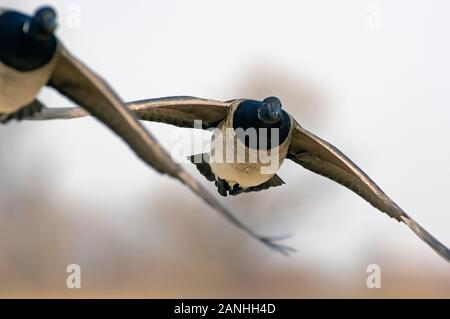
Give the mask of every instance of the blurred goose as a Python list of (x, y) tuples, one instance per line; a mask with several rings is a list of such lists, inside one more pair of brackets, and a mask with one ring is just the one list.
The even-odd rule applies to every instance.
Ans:
[(210, 205), (239, 227), (268, 246), (284, 253), (290, 252), (290, 248), (274, 243), (274, 239), (260, 236), (240, 222), (207, 190), (190, 175), (179, 165), (174, 162), (171, 157), (144, 128), (122, 103), (120, 99), (104, 81), (83, 64), (71, 55), (54, 34), (56, 27), (56, 13), (51, 7), (41, 7), (31, 16), (10, 10), (0, 9), (0, 120), (5, 123), (13, 119), (19, 120), (25, 117), (37, 116), (44, 108), (43, 104), (37, 100), (36, 96), (42, 87), (47, 85), (55, 89), (82, 107), (106, 125), (126, 142), (140, 158), (159, 172), (167, 174), (181, 181)]
[[(393, 201), (357, 166), (345, 155), (334, 146), (301, 127), (295, 119), (283, 109), (280, 100), (275, 97), (269, 97), (261, 101), (246, 99), (237, 99), (223, 102), (213, 100), (182, 96), (143, 100), (128, 103), (129, 109), (133, 111), (139, 119), (165, 123), (181, 127), (209, 129), (215, 128), (211, 145), (211, 154), (203, 154), (191, 156), (191, 160), (208, 180), (215, 182), (219, 193), (224, 196), (228, 194), (235, 195), (245, 192), (258, 191), (285, 184), (276, 173), (285, 158), (291, 160), (309, 170), (331, 179), (353, 191), (381, 211), (400, 222), (403, 222), (444, 259), (450, 262), (450, 250), (436, 239), (409, 216)], [(34, 119), (47, 119), (74, 118), (89, 115), (81, 108), (50, 108)], [(263, 173), (262, 168), (267, 168), (267, 162), (249, 160), (253, 151), (274, 151), (278, 157), (273, 169)], [(233, 161), (217, 160), (217, 149), (224, 148), (232, 149)], [(250, 128), (256, 128), (257, 142), (252, 145), (244, 132)], [(236, 160), (236, 154), (242, 149), (246, 156), (243, 161)], [(275, 138), (269, 135), (271, 131), (276, 131)], [(201, 120), (201, 126), (196, 125), (196, 120)], [(265, 128), (269, 134), (261, 133)]]

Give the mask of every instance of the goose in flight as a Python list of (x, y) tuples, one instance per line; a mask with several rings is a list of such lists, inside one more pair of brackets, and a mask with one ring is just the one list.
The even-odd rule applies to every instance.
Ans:
[[(398, 221), (404, 223), (444, 259), (450, 262), (450, 250), (415, 221), (392, 200), (355, 164), (337, 148), (303, 128), (292, 116), (283, 109), (280, 100), (275, 97), (269, 97), (261, 101), (246, 99), (237, 99), (224, 102), (193, 97), (180, 96), (143, 100), (127, 103), (130, 110), (141, 120), (160, 122), (180, 127), (210, 129), (214, 130), (211, 146), (211, 153), (191, 156), (191, 160), (208, 180), (215, 183), (220, 194), (224, 196), (241, 194), (247, 192), (259, 191), (285, 184), (276, 172), (286, 158), (291, 160), (309, 170), (332, 180), (348, 188), (363, 198), (376, 208)], [(48, 108), (32, 119), (66, 119), (87, 116), (87, 112), (79, 108)], [(255, 152), (275, 155), (275, 164), (254, 155)], [(251, 128), (256, 136), (252, 144)], [(232, 160), (226, 160), (230, 149)], [(240, 161), (238, 158), (239, 152), (243, 154)]]
[(108, 84), (81, 62), (71, 55), (54, 33), (56, 26), (56, 12), (50, 7), (40, 7), (32, 17), (13, 10), (0, 9), (0, 121), (5, 123), (13, 119), (20, 119), (39, 115), (44, 109), (43, 104), (35, 98), (42, 87), (48, 85), (79, 105), (99, 120), (125, 141), (137, 156), (160, 173), (166, 174), (179, 180), (233, 223), (266, 245), (286, 254), (292, 249), (275, 243), (275, 238), (260, 236), (242, 223), (203, 186), (178, 164), (173, 161), (171, 157), (144, 128), (136, 118), (126, 107)]

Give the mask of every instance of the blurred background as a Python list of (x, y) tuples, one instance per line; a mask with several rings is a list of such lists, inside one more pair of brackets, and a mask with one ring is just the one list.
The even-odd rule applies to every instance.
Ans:
[[(224, 199), (188, 162), (184, 165), (248, 225), (266, 235), (293, 234), (285, 243), (299, 250), (288, 258), (272, 252), (234, 227), (174, 179), (161, 176), (138, 160), (123, 142), (95, 120), (89, 118), (67, 121), (13, 123), (0, 127), (0, 297), (285, 297), (289, 298), (332, 297), (403, 297), (450, 297), (450, 266), (403, 225), (395, 222), (346, 189), (287, 160), (279, 173), (287, 185), (263, 192)], [(338, 1), (196, 1), (100, 1), (77, 0), (71, 1), (46, 1), (58, 10), (60, 22), (58, 33), (68, 49), (108, 80), (125, 101), (180, 94), (224, 100), (242, 97), (260, 99), (275, 94), (304, 127), (337, 146), (371, 176), (387, 194), (441, 241), (450, 246), (450, 145), (450, 70), (448, 37), (450, 2), (443, 1)], [(169, 151), (181, 134), (193, 138), (192, 131), (148, 122), (144, 124)], [(31, 13), (44, 2), (40, 1), (0, 0), (0, 6)], [(66, 288), (66, 266), (78, 263), (82, 273), (80, 290)], [(381, 289), (369, 289), (366, 284), (367, 268), (371, 263), (381, 266)], [(51, 107), (71, 106), (70, 102), (47, 88), (40, 93), (41, 100)]]

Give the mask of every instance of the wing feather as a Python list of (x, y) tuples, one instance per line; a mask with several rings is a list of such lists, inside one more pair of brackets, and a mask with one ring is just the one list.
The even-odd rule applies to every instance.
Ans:
[[(200, 120), (201, 124), (200, 128), (205, 129), (216, 126), (225, 119), (232, 101), (224, 102), (194, 97), (184, 96), (174, 96), (172, 97), (165, 97), (135, 101), (126, 103), (128, 109), (135, 114), (138, 119), (148, 121), (159, 122), (180, 127), (192, 128), (196, 127), (194, 122)], [(26, 119), (35, 120), (64, 119), (69, 119), (90, 116), (89, 112), (79, 107), (72, 107), (68, 108), (47, 108), (40, 113), (32, 117)]]
[(285, 254), (289, 253), (292, 249), (274, 242), (274, 239), (261, 236), (245, 225), (226, 208), (204, 187), (184, 169), (173, 161), (171, 157), (145, 129), (141, 124), (122, 103), (118, 97), (104, 81), (71, 55), (60, 45), (60, 56), (49, 84), (61, 93), (80, 105), (103, 123), (124, 140), (141, 159), (161, 173), (165, 173), (178, 179), (211, 206), (219, 212), (232, 223), (269, 247)]
[(436, 239), (408, 215), (393, 201), (384, 193), (378, 185), (374, 182), (355, 164), (345, 155), (334, 146), (306, 130), (296, 123), (291, 144), (288, 153), (288, 158), (301, 165), (305, 168), (330, 179), (346, 187), (356, 193), (375, 207), (389, 216), (408, 225), (412, 230), (434, 250), (450, 263), (450, 250)]

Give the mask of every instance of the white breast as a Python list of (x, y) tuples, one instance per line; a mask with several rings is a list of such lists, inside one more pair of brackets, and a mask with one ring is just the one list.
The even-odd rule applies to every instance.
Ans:
[(33, 101), (41, 88), (47, 84), (51, 76), (55, 62), (55, 57), (51, 61), (41, 68), (32, 71), (24, 72), (20, 72), (4, 64), (0, 60), (0, 113), (10, 113), (14, 112)]
[[(224, 140), (218, 139), (211, 144), (214, 149), (210, 164), (212, 172), (218, 177), (229, 182), (230, 185), (238, 184), (242, 187), (249, 187), (259, 185), (269, 180), (278, 170), (284, 160), (286, 153), (280, 149), (273, 149), (269, 152), (253, 150), (246, 147), (239, 140), (236, 142), (238, 146), (234, 148), (234, 154), (238, 154), (241, 150), (245, 156), (240, 161), (237, 155), (233, 160), (233, 156), (221, 156), (217, 150), (224, 144)], [(229, 150), (233, 150), (232, 144), (228, 142)], [(223, 153), (231, 154), (228, 150)], [(261, 160), (265, 158), (268, 160)]]
[[(248, 187), (260, 185), (272, 178), (282, 164), (286, 156), (290, 141), (290, 137), (278, 147), (268, 151), (260, 151), (248, 148), (237, 137), (230, 123), (233, 114), (230, 114), (227, 120), (219, 126), (221, 134), (218, 134), (211, 144), (212, 152), (210, 162), (211, 170), (216, 176), (229, 182), (230, 187), (237, 183), (242, 187)], [(238, 155), (243, 155), (240, 159)]]

